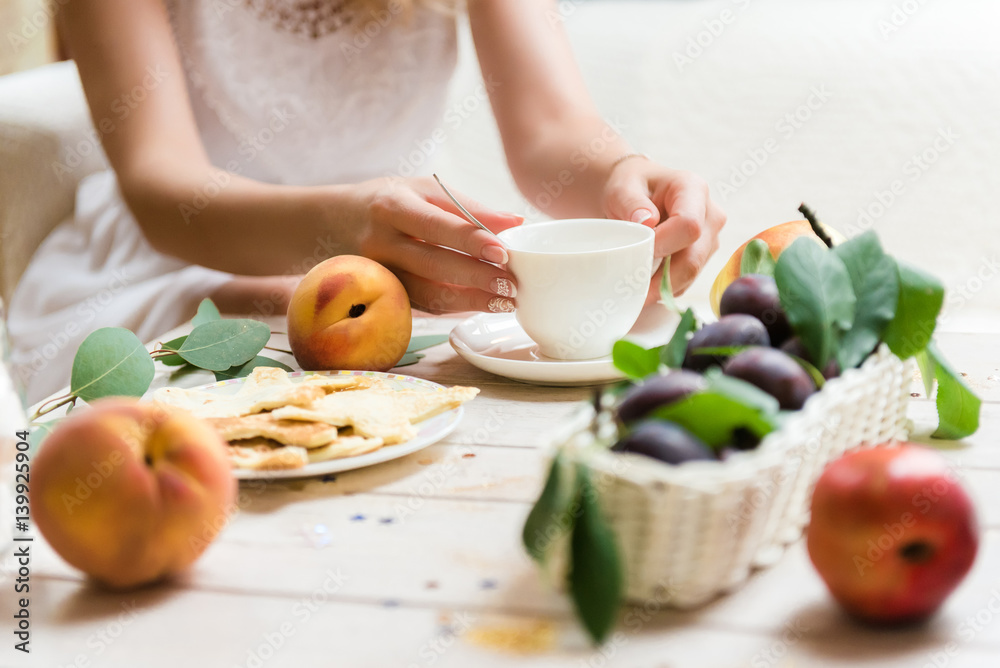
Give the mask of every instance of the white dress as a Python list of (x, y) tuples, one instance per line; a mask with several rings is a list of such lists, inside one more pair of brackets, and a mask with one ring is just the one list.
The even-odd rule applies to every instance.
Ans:
[[(454, 68), (457, 51), (455, 17), (419, 7), (408, 17), (393, 3), (380, 12), (358, 12), (343, 8), (343, 0), (168, 0), (168, 4), (200, 136), (214, 165), (264, 182), (299, 185), (351, 183), (395, 173), (441, 122), (447, 86)], [(9, 321), (13, 363), (32, 403), (68, 384), (74, 352), (87, 334), (103, 326), (124, 326), (146, 341), (188, 319), (190, 305), (230, 280), (232, 275), (185, 263), (151, 249), (122, 200), (113, 171), (91, 174), (79, 184), (75, 216), (58, 227), (39, 248), (10, 302)], [(190, 214), (196, 220), (198, 195), (211, 197), (213, 184), (192, 195)], [(150, 70), (150, 82), (163, 74)]]

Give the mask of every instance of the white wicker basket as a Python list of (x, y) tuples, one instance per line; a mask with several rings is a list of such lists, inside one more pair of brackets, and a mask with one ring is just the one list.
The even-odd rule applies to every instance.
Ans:
[(678, 607), (697, 606), (745, 581), (753, 568), (771, 564), (782, 554), (785, 545), (798, 539), (808, 519), (808, 509), (813, 485), (827, 462), (849, 450), (905, 439), (908, 432), (906, 409), (913, 366), (898, 359), (883, 346), (859, 368), (830, 381), (777, 431), (767, 436), (755, 451), (737, 453), (725, 462), (692, 462), (673, 467), (639, 455), (614, 453), (592, 446), (595, 438), (587, 428), (593, 409), (583, 410), (554, 443), (571, 457), (588, 463), (601, 497), (601, 505), (617, 537), (625, 565), (628, 598)]

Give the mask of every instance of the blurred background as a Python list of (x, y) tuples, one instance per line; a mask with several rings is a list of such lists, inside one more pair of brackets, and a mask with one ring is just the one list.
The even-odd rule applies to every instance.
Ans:
[(52, 19), (53, 10), (57, 3), (50, 0), (0, 0), (0, 29), (4, 38), (0, 44), (0, 76), (52, 62), (58, 57), (58, 50), (55, 23)]
[[(950, 331), (1000, 331), (1000, 220), (992, 195), (1000, 191), (1000, 45), (994, 30), (1000, 23), (1000, 4), (992, 0), (666, 0), (559, 0), (549, 20), (564, 24), (601, 112), (637, 149), (666, 164), (699, 173), (710, 182), (713, 196), (730, 215), (720, 250), (681, 303), (704, 308), (714, 276), (738, 245), (764, 228), (799, 217), (796, 208), (804, 200), (828, 223), (849, 236), (875, 228), (889, 251), (940, 276), (949, 292), (940, 327)], [(103, 162), (99, 151), (74, 151), (73, 146), (86, 146), (89, 121), (73, 69), (31, 69), (60, 58), (51, 13), (58, 0), (0, 0), (0, 73), (22, 72), (0, 80), (0, 221), (5, 295), (38, 240), (71, 210), (74, 183)], [(539, 218), (535, 207), (517, 194), (507, 170), (468, 35), (463, 26), (461, 59), (443, 120), (444, 141), (416, 142), (410, 155), (401, 156), (397, 172), (437, 170), (458, 188), (494, 206)], [(52, 163), (75, 161), (71, 174), (53, 175)]]

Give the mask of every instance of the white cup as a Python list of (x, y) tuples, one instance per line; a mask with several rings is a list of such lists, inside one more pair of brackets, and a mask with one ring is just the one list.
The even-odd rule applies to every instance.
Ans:
[(503, 231), (499, 236), (508, 248), (509, 260), (508, 269), (517, 280), (516, 319), (529, 337), (536, 342), (542, 355), (555, 359), (579, 360), (603, 357), (610, 353), (614, 343), (629, 331), (640, 314), (648, 291), (654, 255), (654, 231), (649, 227), (631, 222), (601, 219), (572, 219), (529, 224)]

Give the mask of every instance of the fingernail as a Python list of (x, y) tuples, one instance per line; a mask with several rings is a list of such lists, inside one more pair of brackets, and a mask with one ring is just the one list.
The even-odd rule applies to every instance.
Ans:
[(505, 278), (498, 278), (494, 280), (495, 285), (494, 288), (494, 293), (502, 297), (509, 297), (511, 298), (516, 297), (517, 292), (516, 287), (513, 282)]
[(494, 245), (488, 245), (482, 251), (482, 258), (489, 262), (502, 265), (507, 263), (509, 259), (506, 251), (503, 247)]
[(514, 302), (509, 299), (501, 297), (494, 297), (488, 303), (488, 309), (494, 313), (505, 313), (514, 312), (515, 310)]
[(520, 222), (524, 222), (524, 217), (518, 214), (508, 212), (504, 212), (502, 215)]
[(645, 209), (640, 209), (633, 213), (631, 220), (636, 223), (643, 223), (651, 218), (653, 214), (649, 210)]

